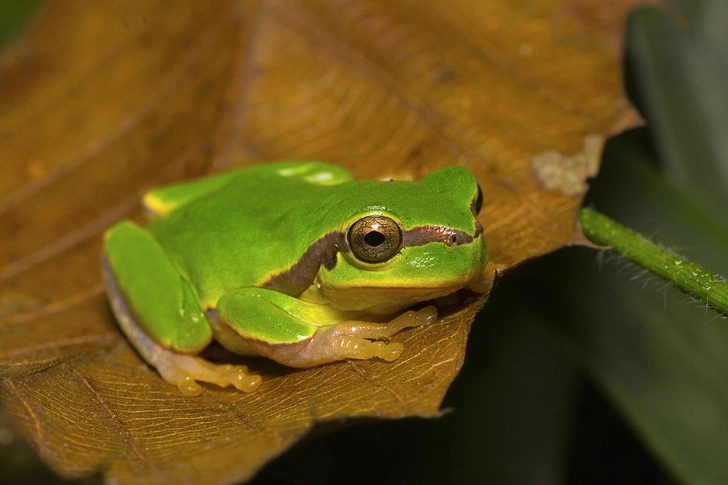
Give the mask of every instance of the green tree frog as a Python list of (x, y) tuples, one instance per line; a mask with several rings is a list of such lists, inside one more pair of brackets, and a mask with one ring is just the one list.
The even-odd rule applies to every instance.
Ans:
[(214, 339), (230, 351), (245, 355), (262, 355), (290, 367), (309, 367), (344, 359), (397, 359), (404, 346), (388, 339), (402, 329), (432, 323), (437, 317), (435, 306), (406, 310), (418, 303), (434, 299), (481, 281), (488, 254), (482, 227), (476, 218), (483, 198), (474, 176), (463, 167), (443, 167), (416, 181), (355, 180), (347, 170), (326, 163), (297, 161), (264, 164), (149, 190), (142, 199), (151, 220), (143, 227), (125, 219), (105, 232), (101, 262), (107, 293), (121, 329), (146, 362), (187, 396), (203, 392), (198, 380), (251, 392), (261, 384), (261, 377), (250, 373), (245, 366), (213, 364), (197, 355)]

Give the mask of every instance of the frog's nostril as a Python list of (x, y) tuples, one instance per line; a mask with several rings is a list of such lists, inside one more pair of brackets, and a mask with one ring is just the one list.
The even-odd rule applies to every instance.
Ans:
[(483, 234), (484, 230), (483, 227), (480, 222), (476, 219), (475, 222), (475, 230), (474, 237), (476, 237), (476, 238), (482, 234)]
[(475, 217), (478, 215), (482, 208), (483, 202), (483, 195), (482, 190), (479, 184), (477, 185), (478, 191), (476, 198), (472, 201), (471, 206), (471, 211)]

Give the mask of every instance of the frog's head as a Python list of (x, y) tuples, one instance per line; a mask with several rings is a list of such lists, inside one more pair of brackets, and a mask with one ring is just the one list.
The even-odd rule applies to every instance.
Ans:
[(333, 236), (337, 250), (321, 265), (311, 290), (336, 308), (374, 313), (393, 313), (417, 303), (453, 293), (481, 276), (488, 259), (488, 253), (481, 225), (476, 218), (482, 204), (482, 193), (473, 175), (463, 167), (448, 167), (435, 171), (418, 181), (395, 181), (387, 182), (363, 181), (349, 188), (338, 197), (337, 208), (332, 209), (343, 222)]

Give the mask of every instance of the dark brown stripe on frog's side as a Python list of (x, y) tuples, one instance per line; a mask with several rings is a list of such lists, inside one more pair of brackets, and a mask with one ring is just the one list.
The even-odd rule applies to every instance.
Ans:
[(474, 239), (481, 235), (483, 231), (482, 225), (476, 220), (475, 225), (475, 234), (472, 236), (463, 231), (443, 226), (436, 226), (428, 225), (415, 227), (403, 232), (403, 245), (406, 247), (420, 246), (432, 242), (440, 242), (450, 246), (457, 246), (472, 243)]
[[(311, 286), (321, 265), (331, 271), (336, 265), (338, 251), (349, 252), (345, 233), (340, 231), (332, 231), (311, 244), (301, 258), (289, 269), (273, 276), (263, 283), (263, 287), (280, 291), (292, 296), (298, 296)], [(483, 232), (482, 226), (476, 220), (475, 225), (475, 234), (472, 236), (463, 231), (441, 226), (419, 226), (403, 232), (403, 246), (407, 247), (420, 246), (432, 242), (440, 242), (450, 246), (469, 244)]]
[(309, 246), (298, 262), (289, 269), (273, 276), (263, 283), (263, 287), (280, 291), (292, 296), (298, 296), (311, 286), (318, 271), (322, 265), (329, 271), (336, 266), (338, 251), (349, 251), (345, 239), (345, 233), (338, 231), (333, 231), (320, 238)]

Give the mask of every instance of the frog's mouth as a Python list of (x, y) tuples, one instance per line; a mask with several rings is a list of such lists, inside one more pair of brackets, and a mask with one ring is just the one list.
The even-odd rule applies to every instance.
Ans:
[(468, 281), (455, 283), (449, 285), (433, 287), (425, 286), (389, 286), (385, 287), (377, 286), (368, 287), (364, 286), (358, 286), (330, 289), (326, 292), (326, 298), (333, 307), (342, 310), (359, 311), (374, 314), (390, 314), (398, 312), (427, 301), (435, 300), (456, 294), (461, 290), (473, 293), (485, 293), (480, 289), (490, 286), (485, 284), (483, 275), (480, 273)]

